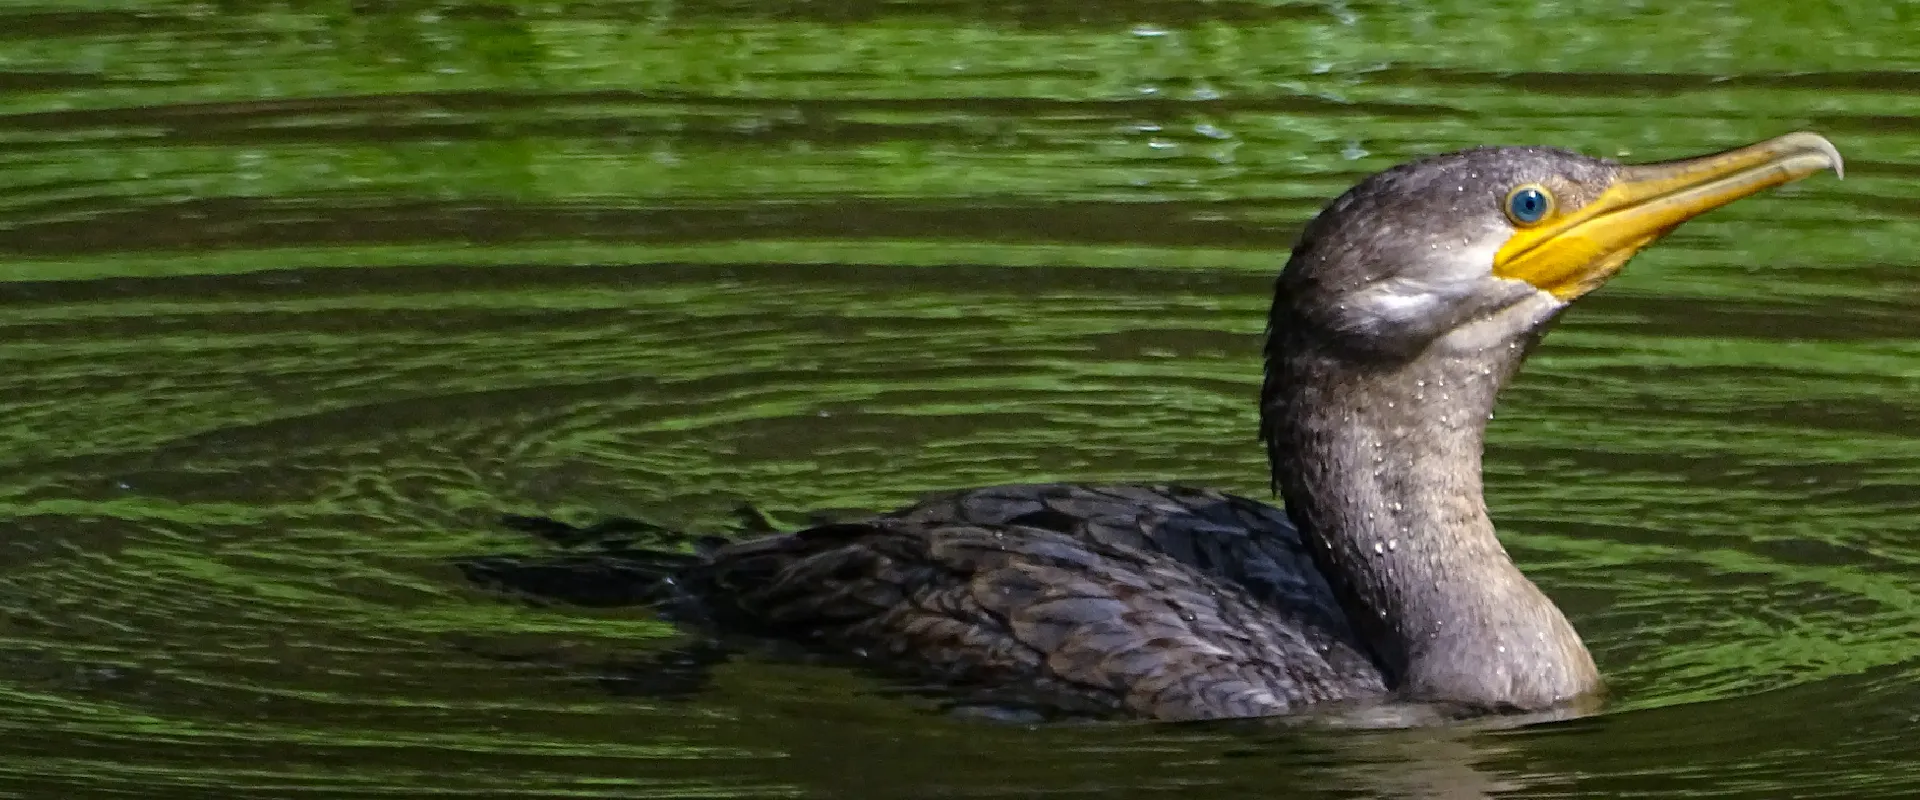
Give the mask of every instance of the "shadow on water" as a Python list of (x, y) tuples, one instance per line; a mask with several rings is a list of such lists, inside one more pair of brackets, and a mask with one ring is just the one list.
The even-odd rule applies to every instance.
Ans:
[[(1908, 744), (1920, 714), (1920, 445), (1920, 295), (1916, 11), (1905, 5), (1665, 7), (1658, 14), (1584, 4), (1050, 3), (158, 3), (0, 10), (0, 521), (0, 795), (27, 797), (913, 797), (979, 795), (1418, 797), (1908, 797), (1920, 786)], [(634, 516), (698, 535), (736, 533), (744, 502), (791, 526), (813, 509), (891, 508), (931, 489), (1019, 481), (1182, 480), (1260, 497), (1266, 480), (1253, 436), (1260, 325), (1271, 277), (1298, 224), (1358, 176), (1420, 154), (1487, 142), (1547, 143), (1637, 160), (1690, 154), (1804, 127), (1830, 133), (1849, 157), (1849, 180), (1809, 182), (1692, 222), (1564, 321), (1503, 402), (1488, 448), (1489, 499), (1509, 550), (1572, 616), (1612, 682), (1608, 714), (1552, 724), (1368, 732), (1295, 725), (1000, 724), (954, 717), (928, 692), (836, 664), (702, 643), (643, 604), (547, 602), (477, 586), (455, 564), (482, 553), (520, 564), (553, 554), (496, 522), (504, 515)], [(582, 591), (577, 562), (545, 578), (554, 590)], [(629, 575), (586, 572), (616, 596)]]

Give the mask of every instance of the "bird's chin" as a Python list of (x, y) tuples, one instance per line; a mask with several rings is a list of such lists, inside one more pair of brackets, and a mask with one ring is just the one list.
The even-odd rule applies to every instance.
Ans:
[(1455, 327), (1437, 339), (1432, 349), (1450, 355), (1480, 354), (1501, 349), (1524, 349), (1546, 331), (1571, 302), (1525, 282), (1496, 279), (1505, 284), (1514, 284), (1503, 293), (1511, 302)]

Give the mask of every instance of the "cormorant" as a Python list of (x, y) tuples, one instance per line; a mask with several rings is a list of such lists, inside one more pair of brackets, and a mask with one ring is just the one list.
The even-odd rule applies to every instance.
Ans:
[(1482, 438), (1497, 395), (1561, 311), (1617, 273), (1635, 253), (1699, 213), (1843, 163), (1825, 137), (1802, 132), (1699, 158), (1633, 166), (1543, 147), (1482, 147), (1416, 160), (1371, 176), (1337, 198), (1306, 226), (1277, 280), (1268, 328), (1260, 427), (1285, 510), (1213, 490), (1169, 486), (1017, 485), (950, 492), (876, 518), (708, 547), (676, 568), (671, 582), (716, 625), (870, 658), (949, 685), (1068, 710), (1182, 719), (1283, 715), (1329, 702), (1434, 704), (1476, 712), (1546, 711), (1592, 700), (1603, 685), (1595, 663), (1567, 618), (1516, 566), (1498, 540), (1482, 495)]

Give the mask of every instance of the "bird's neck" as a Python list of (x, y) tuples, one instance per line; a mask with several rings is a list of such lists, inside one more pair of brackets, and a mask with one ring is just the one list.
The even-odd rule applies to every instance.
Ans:
[(1317, 562), (1398, 689), (1410, 699), (1458, 703), (1483, 708), (1544, 709), (1596, 691), (1600, 680), (1590, 656), (1566, 617), (1514, 564), (1495, 535), (1482, 494), (1481, 460), (1485, 428), (1501, 385), (1517, 370), (1528, 341), (1486, 347), (1436, 348), (1390, 368), (1365, 368), (1314, 356), (1273, 359), (1265, 408), (1278, 485)]

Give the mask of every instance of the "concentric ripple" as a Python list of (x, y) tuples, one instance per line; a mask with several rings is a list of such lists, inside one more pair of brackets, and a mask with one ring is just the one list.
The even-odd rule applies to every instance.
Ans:
[[(1920, 210), (1920, 21), (1902, 4), (1625, 12), (1594, 4), (1158, 3), (583, 3), (193, 4), (161, 1), (0, 8), (0, 610), (0, 797), (431, 797), (1430, 796), (1914, 796), (1920, 666)], [(1689, 224), (1567, 318), (1501, 405), (1488, 454), (1490, 502), (1512, 554), (1573, 616), (1613, 684), (1607, 715), (1524, 730), (1333, 732), (1250, 725), (1024, 727), (950, 718), (908, 686), (772, 655), (723, 659), (637, 607), (572, 607), (491, 591), (457, 569), (465, 558), (540, 552), (499, 515), (636, 516), (696, 534), (736, 531), (743, 502), (785, 523), (818, 509), (885, 509), (931, 489), (1016, 481), (1180, 480), (1265, 495), (1253, 410), (1266, 291), (1300, 221), (1357, 177), (1409, 157), (1487, 141), (1547, 143), (1636, 160), (1685, 155), (1796, 129), (1822, 130), (1848, 155), (1848, 180), (1813, 179)]]

